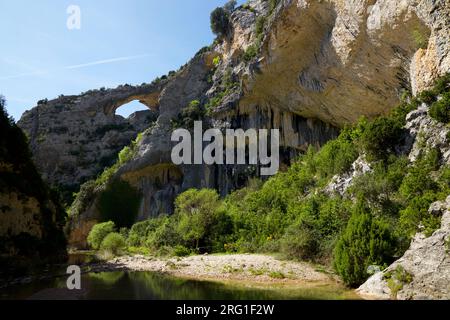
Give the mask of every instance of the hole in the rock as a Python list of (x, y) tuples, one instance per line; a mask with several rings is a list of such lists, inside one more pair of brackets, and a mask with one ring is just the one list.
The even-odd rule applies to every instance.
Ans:
[(137, 100), (133, 101), (123, 105), (116, 109), (115, 114), (127, 118), (132, 114), (137, 111), (140, 111), (149, 110), (149, 108)]

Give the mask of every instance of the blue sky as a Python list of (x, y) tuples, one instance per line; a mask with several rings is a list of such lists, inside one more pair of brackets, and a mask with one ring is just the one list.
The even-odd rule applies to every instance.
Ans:
[[(209, 14), (215, 7), (223, 5), (227, 0), (69, 0), (0, 0), (0, 38), (2, 42), (0, 52), (0, 93), (6, 97), (8, 113), (18, 120), (23, 112), (35, 106), (37, 101), (44, 98), (52, 99), (61, 94), (78, 94), (85, 91), (102, 87), (115, 87), (120, 84), (139, 84), (143, 82), (151, 82), (155, 77), (177, 69), (184, 64), (202, 47), (211, 43), (214, 37), (209, 28)], [(69, 30), (66, 25), (69, 16), (66, 11), (70, 5), (78, 5), (81, 10), (81, 30)], [(143, 108), (135, 103), (120, 109), (117, 113), (126, 115), (133, 110)], [(238, 4), (246, 2), (242, 0)]]

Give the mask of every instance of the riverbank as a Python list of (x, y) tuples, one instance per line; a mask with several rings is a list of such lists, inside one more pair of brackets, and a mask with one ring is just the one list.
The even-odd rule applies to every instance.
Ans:
[[(106, 298), (121, 299), (149, 298), (168, 299), (211, 299), (215, 298), (226, 299), (332, 299), (362, 299), (354, 290), (346, 288), (333, 273), (321, 266), (303, 262), (279, 260), (269, 255), (245, 254), (200, 255), (184, 257), (159, 257), (139, 255), (121, 256), (103, 262), (92, 252), (78, 252), (71, 255), (68, 264), (80, 265), (82, 272), (82, 291), (67, 291), (65, 269), (63, 265), (58, 272), (18, 279), (1, 292), (0, 299), (16, 298), (23, 299), (102, 299)], [(142, 289), (137, 296), (133, 296), (136, 285)]]
[(123, 270), (132, 271), (148, 271), (168, 274), (174, 276), (194, 279), (199, 280), (214, 280), (243, 281), (256, 283), (277, 284), (294, 284), (339, 282), (336, 276), (322, 267), (303, 262), (289, 261), (282, 261), (268, 255), (248, 254), (228, 254), (226, 255), (201, 255), (182, 257), (163, 258), (139, 255), (117, 257), (104, 263), (93, 265), (90, 269), (91, 272), (99, 272)]

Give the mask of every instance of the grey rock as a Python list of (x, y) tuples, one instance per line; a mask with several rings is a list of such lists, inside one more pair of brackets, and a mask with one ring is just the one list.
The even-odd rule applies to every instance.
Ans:
[[(156, 84), (148, 84), (140, 86), (120, 86), (115, 89), (104, 89), (87, 92), (78, 96), (62, 96), (54, 100), (42, 102), (32, 109), (24, 113), (18, 123), (29, 138), (34, 160), (46, 181), (60, 187), (77, 187), (80, 183), (93, 178), (107, 166), (111, 165), (117, 157), (117, 153), (141, 132), (157, 119), (159, 106), (158, 97), (167, 82), (163, 82)], [(150, 108), (148, 111), (140, 111), (133, 114), (127, 119), (115, 114), (115, 110), (120, 106), (137, 99)]]

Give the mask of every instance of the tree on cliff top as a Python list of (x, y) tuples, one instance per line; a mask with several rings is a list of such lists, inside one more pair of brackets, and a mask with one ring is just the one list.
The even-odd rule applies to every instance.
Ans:
[(229, 0), (223, 7), (227, 12), (232, 13), (234, 11), (237, 4), (237, 1), (235, 0)]
[(213, 33), (219, 37), (223, 37), (227, 35), (229, 30), (230, 25), (229, 20), (229, 12), (225, 9), (222, 7), (217, 7), (211, 14), (210, 21), (211, 19), (211, 29)]

